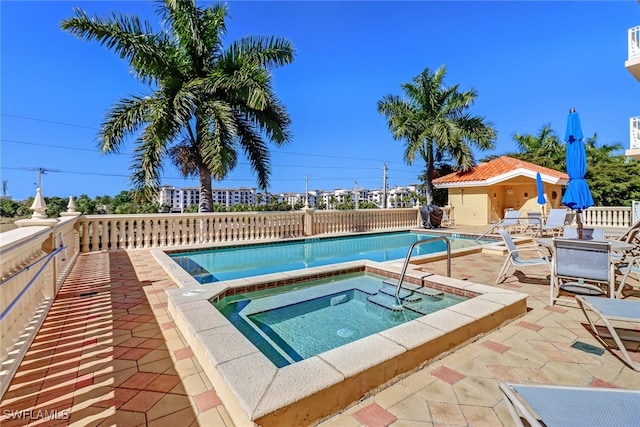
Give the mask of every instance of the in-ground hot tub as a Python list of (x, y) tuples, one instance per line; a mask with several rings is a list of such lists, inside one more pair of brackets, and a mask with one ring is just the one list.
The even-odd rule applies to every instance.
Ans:
[(468, 298), (462, 302), (310, 357), (278, 367), (253, 343), (213, 306), (224, 297), (330, 278), (339, 278), (347, 274), (362, 273), (398, 278), (399, 267), (370, 261), (357, 261), (214, 283), (203, 286), (172, 262), (166, 254), (154, 250), (155, 257), (183, 288), (168, 291), (170, 314), (204, 369), (233, 420), (239, 425), (254, 423), (261, 425), (309, 425), (347, 407), (400, 376), (411, 372), (525, 313), (526, 309), (526, 295), (514, 291), (408, 270), (405, 283), (447, 292)]

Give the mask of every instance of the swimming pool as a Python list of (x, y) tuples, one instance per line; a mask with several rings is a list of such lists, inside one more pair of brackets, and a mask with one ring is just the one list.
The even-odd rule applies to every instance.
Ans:
[[(391, 233), (379, 233), (363, 236), (356, 236), (329, 238), (314, 238), (291, 242), (251, 245), (188, 252), (170, 253), (170, 257), (202, 284), (291, 270), (300, 269), (363, 259), (380, 262), (404, 258), (410, 245), (416, 241), (436, 237), (434, 235), (410, 232), (395, 232)], [(446, 243), (441, 240), (423, 244), (414, 249), (413, 256), (429, 254), (446, 251)], [(468, 238), (447, 236), (452, 250), (475, 246), (488, 242)]]
[(403, 308), (398, 306), (395, 299), (395, 286), (384, 283), (385, 277), (373, 274), (360, 273), (309, 282), (303, 286), (287, 287), (226, 297), (215, 303), (216, 308), (266, 356), (278, 367), (289, 365), (357, 340), (418, 318), (466, 300), (460, 296), (415, 286), (401, 294)]

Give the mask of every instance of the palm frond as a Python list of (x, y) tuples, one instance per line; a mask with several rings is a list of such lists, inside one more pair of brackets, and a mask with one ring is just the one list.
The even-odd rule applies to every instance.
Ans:
[(90, 41), (95, 40), (116, 52), (120, 58), (126, 60), (134, 70), (137, 77), (145, 83), (150, 83), (155, 80), (162, 71), (167, 69), (170, 65), (166, 58), (166, 38), (162, 33), (154, 34), (151, 25), (147, 22), (143, 22), (136, 16), (112, 13), (109, 18), (101, 18), (97, 16), (89, 17), (83, 9), (75, 8), (75, 17), (61, 21), (61, 28), (80, 38)]
[(100, 146), (101, 153), (118, 153), (123, 145), (126, 135), (134, 133), (146, 123), (149, 118), (150, 112), (152, 108), (152, 103), (151, 98), (135, 96), (128, 99), (122, 99), (108, 112), (105, 123), (104, 121), (99, 132)]

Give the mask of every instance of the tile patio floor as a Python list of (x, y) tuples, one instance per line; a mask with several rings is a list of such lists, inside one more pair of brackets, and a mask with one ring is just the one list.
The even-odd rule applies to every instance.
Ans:
[[(165, 289), (176, 287), (147, 251), (126, 252), (81, 254), (64, 284), (0, 405), (0, 423), (3, 427), (31, 425), (116, 426), (234, 426), (203, 371), (168, 315)], [(513, 424), (496, 385), (500, 381), (640, 389), (640, 374), (625, 365), (610, 351), (597, 355), (570, 347), (577, 341), (601, 347), (584, 326), (585, 320), (577, 306), (562, 303), (548, 308), (548, 272), (532, 266), (509, 277), (500, 285), (527, 293), (529, 313), (515, 321), (403, 378), (320, 424), (324, 426), (509, 426)], [(451, 260), (454, 277), (492, 285), (504, 259), (502, 255), (477, 254)], [(444, 275), (446, 262), (438, 261), (424, 266), (425, 271)], [(632, 354), (640, 360), (640, 351)]]

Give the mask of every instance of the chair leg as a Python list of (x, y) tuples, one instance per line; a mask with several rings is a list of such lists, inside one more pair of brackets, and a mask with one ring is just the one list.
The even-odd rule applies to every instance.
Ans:
[(550, 299), (549, 306), (553, 306), (556, 298), (556, 289), (558, 289), (558, 294), (559, 292), (559, 286), (560, 285), (556, 286), (557, 282), (557, 278), (554, 271), (554, 267), (552, 265), (551, 267), (550, 288)]
[[(590, 327), (593, 332), (605, 347), (613, 348), (604, 338), (608, 338), (613, 339), (617, 348), (621, 354), (619, 357), (633, 369), (640, 372), (640, 365), (633, 360), (629, 354), (619, 334), (613, 325), (605, 315), (585, 300), (580, 297), (575, 297), (578, 304), (589, 323)], [(589, 312), (602, 322), (603, 326), (607, 329), (608, 333), (601, 332), (598, 330), (596, 319), (592, 319)]]
[(509, 255), (505, 261), (496, 280), (496, 285), (498, 285), (502, 280), (506, 274), (508, 270), (511, 263), (511, 255)]
[(630, 260), (628, 264), (627, 269), (615, 293), (615, 298), (620, 298), (621, 295), (624, 288), (624, 286), (628, 277), (632, 270), (635, 263), (637, 262), (635, 258), (634, 258)]

